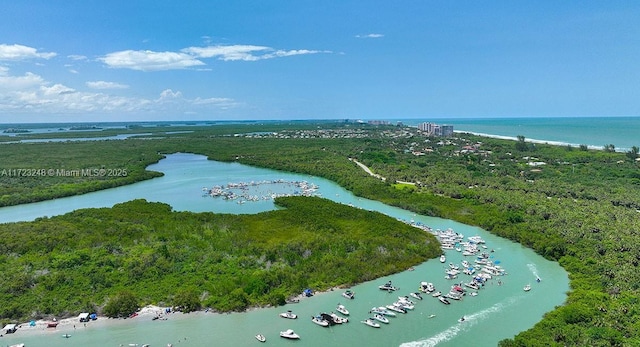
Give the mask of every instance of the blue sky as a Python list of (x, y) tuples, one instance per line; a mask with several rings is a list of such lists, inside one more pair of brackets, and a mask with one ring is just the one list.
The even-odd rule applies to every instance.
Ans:
[(205, 1), (88, 0), (80, 1), (21, 0), (0, 2), (0, 123), (29, 122), (278, 119), (369, 119), (640, 115), (640, 1), (434, 1), (428, 0), (328, 2), (301, 0)]

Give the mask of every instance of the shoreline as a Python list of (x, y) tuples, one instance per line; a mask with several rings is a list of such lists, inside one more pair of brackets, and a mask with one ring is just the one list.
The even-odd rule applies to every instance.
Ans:
[[(124, 324), (134, 319), (152, 319), (157, 316), (159, 320), (169, 320), (173, 317), (189, 317), (204, 314), (208, 314), (225, 315), (233, 313), (245, 313), (275, 306), (253, 306), (239, 312), (222, 312), (207, 308), (187, 313), (172, 310), (169, 312), (164, 311), (167, 308), (149, 304), (141, 308), (135, 313), (133, 317), (125, 318), (109, 318), (105, 316), (97, 316), (97, 320), (90, 320), (87, 322), (80, 322), (78, 316), (71, 317), (57, 320), (58, 324), (56, 327), (48, 327), (48, 323), (52, 321), (43, 319), (35, 321), (35, 325), (31, 325), (31, 322), (17, 323), (17, 332), (10, 334), (2, 333), (0, 337), (5, 336), (11, 336), (15, 334), (25, 335), (25, 337), (42, 336), (53, 334), (73, 334), (75, 330), (96, 328), (99, 329), (106, 329), (120, 324)], [(309, 297), (305, 296), (303, 292), (286, 300), (288, 304), (297, 303)], [(329, 293), (338, 290), (345, 290), (346, 287), (336, 286), (323, 291), (313, 291), (313, 296)]]

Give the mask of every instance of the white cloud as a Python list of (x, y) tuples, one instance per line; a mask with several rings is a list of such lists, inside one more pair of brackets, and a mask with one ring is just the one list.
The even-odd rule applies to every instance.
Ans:
[(0, 60), (9, 61), (14, 61), (30, 59), (34, 58), (49, 59), (57, 55), (56, 53), (50, 52), (39, 52), (34, 48), (22, 45), (14, 44), (15, 45), (0, 44)]
[[(152, 99), (114, 95), (102, 92), (94, 92), (77, 90), (59, 83), (52, 84), (36, 74), (28, 72), (21, 76), (10, 76), (8, 68), (0, 66), (0, 116), (4, 115), (25, 113), (30, 114), (49, 114), (72, 113), (78, 114), (91, 113), (159, 113), (210, 112), (216, 109), (224, 109), (238, 105), (233, 99), (223, 98), (201, 98), (189, 99), (184, 97), (181, 92), (168, 89), (162, 91), (157, 99)], [(94, 86), (111, 86), (120, 84), (111, 82), (97, 81), (86, 84), (94, 83)]]
[(5, 91), (18, 91), (35, 87), (42, 85), (45, 81), (39, 76), (29, 72), (22, 76), (11, 76), (7, 74), (8, 69), (0, 70), (0, 92)]
[(86, 60), (87, 58), (86, 56), (82, 55), (68, 55), (67, 57), (72, 60), (78, 61), (81, 60)]
[(268, 50), (272, 50), (271, 48), (263, 46), (247, 45), (232, 45), (230, 46), (219, 46), (197, 47), (189, 47), (182, 50), (183, 52), (188, 53), (200, 58), (217, 58), (224, 61), (235, 61), (239, 60), (246, 61), (254, 61), (260, 59), (251, 53)]
[(196, 59), (189, 54), (173, 52), (156, 52), (147, 50), (141, 51), (126, 50), (117, 52), (110, 53), (98, 59), (112, 68), (125, 68), (143, 71), (150, 71), (180, 69), (188, 68), (194, 66), (205, 65), (202, 61)]
[(219, 46), (195, 47), (189, 47), (182, 50), (182, 52), (188, 53), (200, 58), (216, 58), (225, 61), (254, 61), (288, 56), (310, 54), (327, 53), (331, 53), (331, 51), (308, 50), (304, 49), (300, 50), (275, 50), (271, 47), (250, 45), (239, 45)]
[(89, 88), (96, 89), (126, 89), (130, 87), (127, 85), (114, 82), (100, 81), (88, 81), (90, 82), (86, 82), (86, 84)]
[(385, 36), (383, 34), (371, 33), (372, 34), (361, 35), (357, 35), (354, 37), (359, 38), (381, 38)]

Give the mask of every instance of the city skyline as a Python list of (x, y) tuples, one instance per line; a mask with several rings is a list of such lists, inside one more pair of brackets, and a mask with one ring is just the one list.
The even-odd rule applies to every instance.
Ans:
[(0, 4), (4, 19), (0, 23), (0, 123), (201, 120), (375, 119), (509, 117), (640, 116), (639, 66), (640, 4), (617, 1), (587, 4), (551, 2), (443, 3), (431, 1), (413, 1), (398, 3), (345, 1), (330, 6), (309, 1), (232, 2), (208, 1), (177, 2), (173, 1), (99, 2), (70, 1), (63, 4), (31, 0)]

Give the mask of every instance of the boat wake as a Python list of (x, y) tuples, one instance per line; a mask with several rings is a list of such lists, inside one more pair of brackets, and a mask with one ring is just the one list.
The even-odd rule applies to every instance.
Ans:
[(433, 347), (443, 342), (449, 341), (454, 338), (460, 333), (470, 329), (473, 325), (477, 324), (481, 321), (488, 319), (491, 315), (502, 311), (506, 308), (516, 303), (521, 298), (517, 297), (512, 297), (504, 302), (499, 302), (488, 308), (465, 316), (464, 322), (459, 322), (445, 330), (423, 340), (408, 342), (401, 344), (400, 347)]
[(540, 278), (538, 273), (537, 268), (534, 263), (528, 263), (527, 266), (532, 274), (537, 278)]

